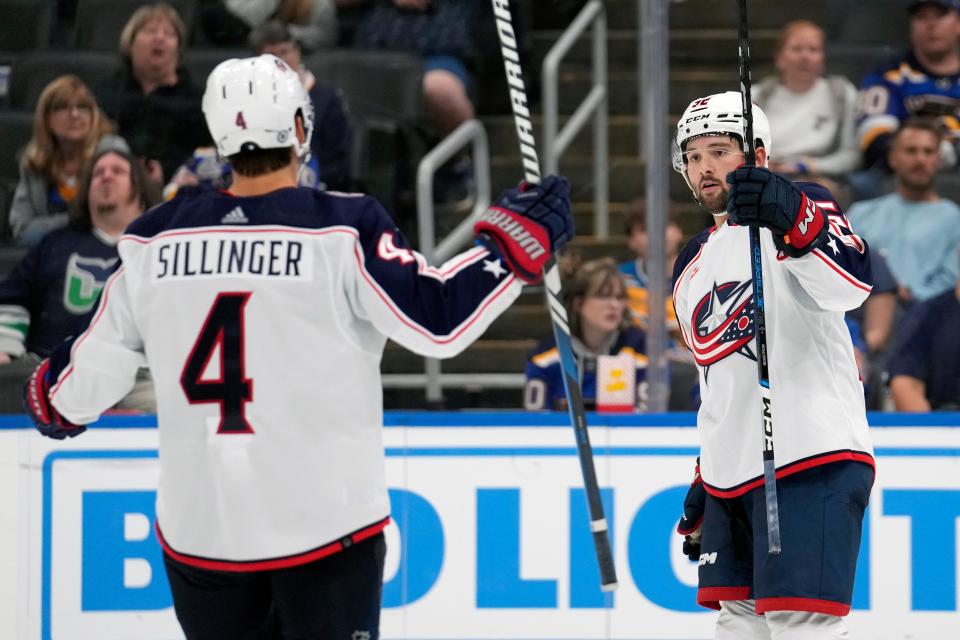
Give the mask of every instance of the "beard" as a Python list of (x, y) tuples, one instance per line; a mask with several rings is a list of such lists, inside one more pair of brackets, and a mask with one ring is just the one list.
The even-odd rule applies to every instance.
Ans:
[(919, 192), (924, 192), (929, 191), (933, 188), (934, 178), (933, 174), (923, 175), (917, 179), (909, 174), (901, 174), (898, 178), (903, 187), (908, 191)]
[(102, 203), (95, 206), (95, 212), (100, 215), (108, 215), (113, 213), (117, 211), (120, 206), (116, 203)]
[(721, 182), (720, 188), (708, 195), (703, 194), (702, 190), (697, 189), (697, 198), (703, 207), (708, 210), (711, 214), (716, 215), (726, 212), (729, 192), (727, 185)]

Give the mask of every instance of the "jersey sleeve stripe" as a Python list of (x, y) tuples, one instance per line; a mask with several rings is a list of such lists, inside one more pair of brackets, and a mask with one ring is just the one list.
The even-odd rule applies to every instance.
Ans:
[(872, 291), (872, 286), (862, 282), (851, 275), (840, 267), (828, 257), (819, 249), (815, 249), (813, 253), (831, 268), (835, 272), (851, 284), (857, 288), (867, 292)]
[(392, 299), (383, 289), (372, 275), (367, 271), (360, 245), (355, 246), (355, 255), (361, 273), (364, 279), (385, 305), (404, 325), (436, 344), (448, 344), (456, 340), (474, 324), (494, 301), (510, 288), (517, 278), (512, 273), (501, 282), (477, 307), (467, 318), (445, 335), (437, 335), (413, 320), (399, 309)]

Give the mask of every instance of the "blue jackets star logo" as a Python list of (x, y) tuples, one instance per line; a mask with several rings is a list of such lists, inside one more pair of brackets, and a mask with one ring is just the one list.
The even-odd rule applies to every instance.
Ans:
[(714, 283), (712, 290), (699, 301), (694, 310), (692, 318), (693, 332), (693, 350), (696, 361), (702, 366), (708, 366), (734, 353), (738, 352), (755, 361), (756, 357), (749, 348), (749, 342), (754, 338), (754, 308), (751, 281), (742, 282), (727, 282), (719, 285)]
[(491, 273), (498, 279), (508, 271), (503, 267), (499, 258), (495, 259), (483, 261), (483, 271)]

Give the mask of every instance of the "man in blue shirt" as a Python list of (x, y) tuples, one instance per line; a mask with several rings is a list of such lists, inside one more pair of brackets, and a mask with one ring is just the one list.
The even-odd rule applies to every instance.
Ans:
[(956, 250), (960, 237), (960, 207), (951, 201), (939, 197), (934, 186), (934, 177), (941, 163), (938, 149), (941, 137), (936, 125), (928, 120), (910, 119), (896, 132), (888, 161), (895, 175), (896, 191), (886, 196), (854, 203), (846, 214), (854, 231), (868, 242), (873, 250), (884, 256), (899, 285), (899, 298), (906, 303), (925, 300), (953, 287), (960, 275), (960, 264)]
[(898, 333), (889, 368), (891, 392), (897, 411), (924, 412), (935, 410), (960, 410), (960, 333), (957, 329), (960, 325), (960, 279), (957, 286), (913, 308), (905, 318)]

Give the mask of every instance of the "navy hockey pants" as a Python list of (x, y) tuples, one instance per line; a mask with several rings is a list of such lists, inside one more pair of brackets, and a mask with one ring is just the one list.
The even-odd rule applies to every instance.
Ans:
[(188, 640), (371, 640), (379, 639), (379, 621), (385, 551), (384, 535), (380, 533), (332, 555), (313, 562), (286, 569), (238, 573), (216, 571), (189, 566), (163, 555), (178, 620)]

